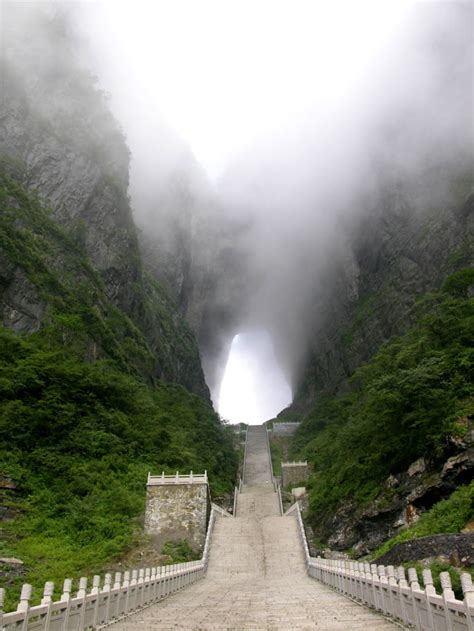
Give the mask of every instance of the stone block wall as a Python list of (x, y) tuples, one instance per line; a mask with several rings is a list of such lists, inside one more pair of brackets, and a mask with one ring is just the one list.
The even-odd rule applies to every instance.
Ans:
[(272, 432), (274, 436), (288, 436), (294, 434), (301, 423), (275, 422), (273, 424)]
[(308, 463), (306, 462), (289, 462), (281, 464), (282, 480), (282, 486), (284, 489), (291, 485), (292, 487), (301, 486), (300, 483), (308, 478), (310, 471)]
[(208, 487), (207, 483), (172, 483), (160, 485), (147, 485), (147, 492), (145, 518), (145, 532), (156, 540), (157, 547), (161, 547), (165, 542), (186, 540), (194, 550), (199, 551), (204, 545), (210, 506)]

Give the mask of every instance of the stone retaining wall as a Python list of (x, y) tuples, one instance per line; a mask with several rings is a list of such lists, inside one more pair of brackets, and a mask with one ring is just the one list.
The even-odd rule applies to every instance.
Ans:
[(180, 483), (176, 484), (154, 485), (147, 486), (147, 493), (145, 519), (145, 533), (156, 538), (158, 547), (167, 541), (177, 541), (186, 540), (194, 550), (199, 551), (203, 546), (205, 541), (207, 524), (210, 506), (208, 487), (207, 483)]
[(308, 462), (288, 462), (286, 463), (281, 463), (281, 469), (282, 487), (285, 489), (290, 486), (301, 486), (301, 482), (306, 480), (310, 474)]
[(272, 432), (274, 436), (289, 436), (295, 433), (300, 425), (299, 421), (295, 423), (277, 422), (273, 422)]
[(377, 559), (377, 563), (385, 565), (398, 565), (404, 562), (409, 561), (441, 556), (446, 558), (450, 563), (456, 566), (470, 567), (474, 566), (474, 532), (469, 533), (443, 534), (428, 536), (400, 543), (393, 548), (388, 552)]

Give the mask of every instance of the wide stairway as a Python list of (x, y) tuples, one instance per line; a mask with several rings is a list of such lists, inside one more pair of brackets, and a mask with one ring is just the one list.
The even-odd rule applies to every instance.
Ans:
[(248, 431), (243, 488), (239, 496), (235, 518), (218, 517), (212, 537), (209, 566), (206, 578), (160, 602), (113, 625), (115, 631), (188, 630), (311, 630), (393, 630), (396, 626), (381, 616), (332, 591), (307, 575), (295, 516), (280, 517), (278, 497), (273, 489), (265, 426), (252, 426)]

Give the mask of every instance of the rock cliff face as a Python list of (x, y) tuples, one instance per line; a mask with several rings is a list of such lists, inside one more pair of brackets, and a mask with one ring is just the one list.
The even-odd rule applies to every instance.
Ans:
[(140, 243), (146, 268), (167, 290), (177, 303), (180, 314), (184, 317), (195, 334), (199, 345), (206, 382), (216, 403), (232, 339), (240, 331), (246, 320), (245, 301), (251, 282), (244, 246), (245, 236), (249, 227), (242, 223), (228, 218), (222, 206), (193, 157), (185, 153), (176, 169), (169, 177), (164, 188), (154, 191), (156, 184), (149, 182), (147, 186), (151, 200), (146, 204), (148, 211), (140, 214), (137, 220), (142, 229), (140, 235)]
[[(1, 71), (2, 81), (2, 101), (0, 107), (0, 153), (4, 161), (18, 166), (16, 174), (27, 189), (36, 191), (43, 203), (52, 209), (52, 217), (74, 237), (101, 278), (107, 299), (126, 314), (140, 330), (155, 361), (145, 376), (149, 379), (156, 377), (183, 384), (194, 392), (208, 396), (197, 347), (192, 334), (173, 302), (143, 268), (136, 229), (132, 218), (128, 193), (129, 153), (122, 133), (109, 111), (103, 95), (94, 84), (94, 79), (79, 67), (71, 43), (71, 34), (67, 32), (67, 23), (58, 15), (45, 12), (26, 47), (15, 38), (18, 17), (4, 28), (5, 40)], [(19, 266), (2, 251), (2, 262), (0, 298), (4, 324), (22, 332), (33, 332), (41, 326), (48, 308), (38, 289)]]
[(453, 178), (441, 199), (424, 202), (420, 190), (385, 190), (369, 212), (351, 229), (344, 256), (335, 261), (334, 269), (330, 272), (314, 305), (314, 321), (318, 323), (309, 336), (306, 367), (296, 389), (294, 409), (305, 410), (320, 393), (344, 391), (347, 387), (347, 380), (360, 365), (369, 360), (385, 341), (404, 332), (415, 321), (414, 304), (426, 293), (437, 290), (448, 273), (474, 265), (474, 198), (471, 194), (471, 177), (467, 176)]
[(462, 441), (451, 441), (448, 452), (453, 454), (440, 464), (421, 458), (410, 466), (407, 470), (388, 477), (381, 485), (378, 497), (373, 501), (362, 507), (350, 500), (343, 502), (335, 512), (327, 515), (320, 525), (318, 534), (324, 538), (330, 548), (337, 550), (346, 550), (351, 548), (356, 556), (368, 554), (378, 547), (388, 538), (393, 537), (416, 522), (420, 515), (439, 501), (448, 497), (459, 485), (468, 483), (472, 480), (474, 468), (474, 431), (471, 429)]
[[(471, 193), (471, 181), (467, 178), (454, 178), (444, 200), (437, 200), (436, 207), (415, 205), (416, 196), (405, 193), (384, 194), (378, 205), (354, 229), (348, 254), (335, 268), (315, 310), (317, 325), (311, 334), (306, 365), (292, 406), (281, 415), (302, 418), (324, 397), (334, 397), (349, 392), (352, 387), (348, 380), (355, 370), (370, 360), (386, 341), (407, 331), (420, 318), (415, 304), (430, 292), (438, 291), (447, 275), (461, 269), (474, 268), (474, 198)], [(367, 554), (417, 520), (420, 514), (451, 494), (459, 484), (465, 484), (472, 479), (474, 464), (472, 448), (472, 415), (466, 414), (467, 429), (462, 438), (448, 437), (441, 453), (428, 453), (405, 470), (399, 470), (381, 482), (376, 499), (363, 503), (348, 496), (326, 514), (319, 516), (316, 530), (319, 537), (333, 549), (342, 550), (352, 548), (356, 555)], [(303, 421), (297, 440), (300, 446), (309, 443), (318, 433)]]

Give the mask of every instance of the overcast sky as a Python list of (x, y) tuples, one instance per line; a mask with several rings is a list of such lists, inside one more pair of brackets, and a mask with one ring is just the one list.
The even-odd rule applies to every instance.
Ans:
[(81, 3), (81, 12), (103, 82), (109, 87), (117, 109), (127, 119), (132, 105), (136, 114), (152, 113), (176, 131), (190, 147), (211, 178), (217, 177), (233, 157), (244, 150), (258, 138), (286, 126), (309, 110), (347, 98), (367, 67), (380, 52), (412, 4), (409, 0), (351, 0), (334, 2), (313, 0), (160, 0), (132, 2), (119, 0)]

